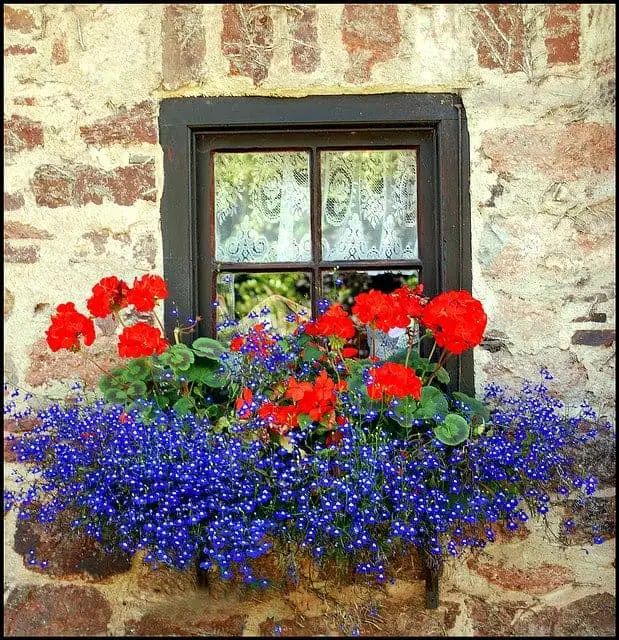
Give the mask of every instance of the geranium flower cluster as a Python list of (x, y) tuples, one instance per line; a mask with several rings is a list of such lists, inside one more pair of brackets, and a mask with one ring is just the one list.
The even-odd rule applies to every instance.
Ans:
[[(130, 289), (126, 282), (114, 276), (102, 278), (92, 289), (92, 296), (85, 302), (91, 317), (78, 312), (73, 301), (58, 306), (46, 334), (47, 344), (53, 352), (63, 349), (80, 352), (82, 345), (91, 346), (95, 339), (95, 329), (94, 318), (105, 318), (111, 315), (118, 317), (121, 310), (132, 306), (137, 312), (153, 312), (158, 301), (165, 299), (168, 295), (167, 285), (164, 279), (156, 275), (147, 274), (139, 278), (135, 278), (133, 285)], [(169, 345), (160, 330), (143, 321), (139, 321), (129, 326), (125, 326), (119, 337), (118, 352), (121, 357), (133, 358), (163, 353)]]

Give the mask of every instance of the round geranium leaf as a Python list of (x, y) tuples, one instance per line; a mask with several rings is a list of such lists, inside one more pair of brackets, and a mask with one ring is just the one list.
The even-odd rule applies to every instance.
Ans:
[(121, 389), (116, 387), (112, 387), (104, 392), (104, 397), (107, 402), (114, 404), (124, 404), (127, 402), (128, 398), (127, 394)]
[(460, 444), (468, 438), (470, 434), (470, 427), (466, 420), (461, 415), (449, 413), (445, 417), (444, 422), (438, 425), (434, 429), (436, 438), (445, 444), (453, 446)]
[(216, 340), (211, 338), (201, 337), (195, 340), (192, 344), (193, 349), (197, 355), (214, 360), (218, 360), (221, 355), (226, 351), (222, 344)]
[(147, 358), (135, 358), (126, 366), (127, 370), (134, 378), (143, 379), (147, 377), (150, 372), (150, 366), (146, 359)]
[(126, 395), (132, 398), (136, 398), (145, 396), (147, 391), (147, 387), (145, 383), (140, 380), (136, 380), (129, 385), (126, 389)]

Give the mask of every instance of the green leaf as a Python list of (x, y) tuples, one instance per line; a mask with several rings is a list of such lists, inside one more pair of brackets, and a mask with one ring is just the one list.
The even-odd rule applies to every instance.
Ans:
[(178, 343), (169, 348), (169, 360), (170, 364), (175, 370), (184, 371), (188, 370), (192, 363), (194, 362), (195, 358), (194, 354), (189, 347), (181, 343)]
[(323, 354), (322, 350), (316, 347), (312, 346), (306, 346), (303, 351), (303, 362), (312, 362), (318, 360)]
[(193, 349), (197, 355), (214, 360), (218, 360), (221, 355), (227, 351), (220, 342), (211, 338), (201, 337), (195, 340), (192, 344)]
[(301, 429), (303, 429), (309, 425), (312, 421), (309, 415), (305, 414), (299, 414), (298, 417), (298, 422)]
[(125, 391), (126, 395), (131, 398), (144, 397), (147, 391), (147, 387), (145, 383), (140, 380), (136, 380), (128, 385)]
[(485, 421), (489, 420), (490, 416), (490, 410), (484, 403), (477, 399), (469, 396), (461, 392), (453, 392), (453, 397), (463, 403), (470, 408), (472, 416), (477, 416), (481, 418)]
[(410, 427), (414, 418), (418, 403), (414, 398), (408, 396), (403, 398), (399, 399), (398, 404), (394, 409), (393, 419), (403, 426), (409, 428)]
[(448, 401), (443, 393), (439, 389), (430, 386), (422, 388), (419, 407), (413, 414), (414, 418), (425, 419), (433, 419), (436, 414), (444, 415), (448, 413), (449, 409)]
[(446, 415), (443, 423), (434, 427), (434, 432), (437, 438), (445, 444), (453, 446), (460, 444), (468, 438), (470, 434), (470, 427), (466, 420), (461, 415), (451, 413)]
[(436, 371), (436, 380), (439, 382), (443, 384), (448, 384), (450, 381), (450, 377), (448, 373), (445, 368), (441, 367)]
[(114, 387), (107, 390), (104, 394), (104, 399), (108, 402), (114, 404), (124, 404), (128, 401), (128, 397), (126, 393), (121, 389), (117, 387)]
[(203, 383), (213, 388), (220, 388), (224, 387), (228, 383), (229, 379), (227, 375), (222, 374), (217, 371), (209, 371), (204, 374)]
[(182, 416), (188, 413), (192, 409), (194, 405), (192, 401), (189, 397), (183, 396), (174, 403), (173, 408), (178, 415)]
[(146, 358), (135, 358), (129, 362), (126, 368), (133, 378), (142, 379), (146, 378), (150, 374), (151, 368)]

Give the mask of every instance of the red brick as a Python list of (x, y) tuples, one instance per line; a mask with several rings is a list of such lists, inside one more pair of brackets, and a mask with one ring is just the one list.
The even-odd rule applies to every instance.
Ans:
[(574, 579), (574, 574), (569, 568), (558, 565), (544, 564), (538, 567), (533, 567), (525, 569), (520, 569), (516, 567), (507, 567), (502, 563), (483, 562), (476, 558), (470, 558), (467, 563), (470, 568), (493, 584), (505, 589), (531, 594), (544, 594), (571, 583)]
[(369, 80), (372, 68), (376, 63), (393, 59), (397, 54), (399, 45), (401, 41), (401, 27), (398, 15), (398, 5), (392, 4), (345, 4), (342, 14), (341, 23), (342, 40), (348, 53), (350, 65), (344, 76), (348, 82), (360, 83)]
[(7, 432), (22, 434), (34, 428), (38, 424), (40, 424), (40, 420), (36, 417), (30, 416), (29, 416), (18, 419), (12, 418), (4, 418), (4, 431)]
[(15, 97), (12, 102), (16, 105), (20, 105), (33, 106), (37, 104), (36, 98), (32, 97)]
[(145, 101), (133, 106), (129, 111), (125, 108), (118, 114), (96, 121), (93, 125), (80, 127), (81, 136), (88, 144), (100, 147), (115, 144), (131, 144), (146, 143), (155, 144), (157, 140), (157, 130), (155, 122), (156, 117), (153, 102)]
[(8, 263), (36, 263), (39, 259), (39, 247), (32, 245), (16, 246), (6, 242), (4, 244), (4, 260)]
[(201, 5), (192, 4), (182, 5), (165, 5), (162, 21), (162, 65), (163, 85), (165, 89), (170, 90), (175, 89), (199, 79), (206, 52), (206, 34), (203, 23), (203, 11)]
[(240, 75), (252, 78), (254, 85), (258, 86), (267, 78), (271, 61), (273, 56), (273, 23), (268, 6), (235, 4), (222, 4), (222, 10), (223, 28), (221, 36), (221, 47), (223, 54), (229, 59), (229, 70), (231, 75)]
[(610, 593), (605, 592), (588, 596), (574, 602), (559, 610), (558, 618), (553, 630), (553, 635), (559, 637), (614, 637), (616, 629), (616, 600)]
[(291, 11), (288, 15), (288, 24), (293, 41), (292, 54), (292, 66), (295, 71), (306, 73), (310, 73), (316, 70), (319, 64), (320, 59), (320, 55), (318, 47), (317, 28), (317, 11), (315, 5), (297, 5), (299, 9), (299, 13)]
[(4, 228), (4, 239), (50, 239), (54, 237), (53, 235), (46, 231), (18, 221), (5, 221)]
[(69, 51), (67, 45), (67, 39), (65, 34), (59, 38), (55, 39), (52, 47), (51, 60), (53, 64), (58, 65), (65, 64), (69, 62)]
[(25, 33), (29, 33), (37, 26), (33, 14), (28, 9), (17, 9), (7, 5), (4, 5), (4, 25), (6, 29), (15, 30)]
[(11, 194), (4, 192), (4, 212), (11, 211), (21, 209), (24, 205), (24, 198), (22, 194), (18, 192)]
[(529, 125), (516, 128), (495, 130), (484, 134), (481, 150), (491, 160), (492, 172), (512, 174), (534, 168), (556, 181), (571, 181), (594, 174), (613, 171), (615, 164), (615, 128), (613, 124), (584, 123), (574, 123), (559, 127), (546, 125)]
[(526, 602), (493, 602), (473, 596), (465, 599), (465, 604), (469, 614), (473, 637), (478, 636), (505, 637), (514, 635), (512, 630), (511, 623), (517, 611), (528, 608)]
[(18, 115), (12, 115), (8, 121), (5, 117), (4, 124), (4, 147), (6, 152), (16, 152), (24, 150), (30, 150), (43, 145), (43, 129), (42, 122), (38, 121), (34, 121)]
[(26, 55), (35, 54), (37, 51), (35, 47), (28, 45), (11, 45), (4, 49), (4, 56), (15, 55)]
[(580, 61), (580, 4), (549, 4), (544, 26), (548, 34), (545, 40), (545, 44), (547, 51), (547, 61), (550, 66), (563, 63), (576, 64)]
[(108, 623), (112, 613), (110, 605), (103, 595), (94, 587), (83, 586), (47, 584), (43, 585), (19, 586), (11, 591), (5, 605), (4, 634), (10, 636), (50, 636), (63, 637), (75, 635), (79, 636), (106, 635)]
[(524, 56), (525, 23), (524, 14), (527, 6), (516, 4), (484, 4), (472, 12), (472, 16), (477, 28), (474, 41), (477, 51), (478, 62), (482, 67), (491, 69), (501, 68), (507, 73), (522, 71)]
[(101, 370), (109, 371), (120, 364), (122, 360), (117, 354), (117, 335), (109, 336), (98, 335), (91, 346), (87, 348), (88, 356), (79, 352), (75, 353), (64, 350), (56, 352), (50, 350), (44, 338), (37, 340), (32, 347), (29, 356), (30, 364), (25, 377), (26, 383), (32, 387), (40, 387), (55, 381), (80, 379), (91, 388), (96, 386), (103, 374)]
[(16, 462), (16, 452), (12, 449), (17, 443), (19, 441), (19, 437), (15, 436), (11, 436), (11, 439), (7, 439), (8, 434), (5, 431), (4, 436), (4, 463), (11, 463)]
[(36, 202), (40, 206), (55, 208), (63, 206), (82, 206), (89, 203), (100, 204), (107, 200), (126, 206), (132, 205), (139, 199), (156, 201), (154, 162), (122, 167), (107, 171), (84, 165), (77, 165), (60, 168), (52, 165), (41, 165), (36, 170), (31, 183)]

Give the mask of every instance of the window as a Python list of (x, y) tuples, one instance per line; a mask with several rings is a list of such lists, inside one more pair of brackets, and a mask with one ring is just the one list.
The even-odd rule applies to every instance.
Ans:
[[(305, 98), (195, 98), (163, 100), (160, 112), (160, 138), (164, 153), (165, 182), (161, 206), (165, 274), (181, 316), (200, 316), (200, 336), (225, 332), (225, 316), (242, 317), (264, 302), (254, 295), (262, 291), (270, 304), (280, 303), (280, 312), (304, 310), (315, 315), (322, 296), (345, 303), (360, 290), (371, 288), (390, 290), (405, 282), (422, 281), (429, 296), (450, 289), (471, 288), (470, 221), (468, 194), (468, 139), (464, 111), (458, 97), (448, 94), (393, 94), (360, 96), (313, 96)], [(473, 391), (472, 358), (466, 353), (452, 363), (450, 372), (454, 386)]]

